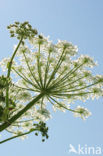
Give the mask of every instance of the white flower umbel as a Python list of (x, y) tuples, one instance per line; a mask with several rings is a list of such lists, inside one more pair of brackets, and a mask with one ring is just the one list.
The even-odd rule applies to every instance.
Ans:
[[(13, 106), (9, 113), (9, 122), (13, 122), (9, 126), (9, 128), (16, 127), (11, 131), (15, 133), (15, 131), (21, 128), (29, 130), (33, 128), (32, 126), (35, 121), (45, 121), (51, 117), (50, 113), (47, 106), (48, 104), (52, 104), (54, 111), (58, 109), (62, 111), (68, 110), (73, 112), (75, 117), (80, 117), (84, 119), (91, 115), (87, 109), (79, 106), (75, 109), (72, 109), (72, 103), (75, 103), (76, 100), (81, 100), (84, 102), (89, 98), (93, 99), (98, 97), (103, 96), (103, 75), (98, 75), (94, 76), (89, 68), (93, 68), (96, 64), (91, 57), (86, 55), (82, 55), (76, 59), (72, 58), (77, 54), (78, 50), (77, 46), (75, 46), (67, 41), (62, 41), (60, 40), (55, 44), (43, 35), (34, 35), (36, 31), (32, 34), (32, 30), (30, 28), (31, 35), (27, 36), (29, 29), (27, 25), (27, 30), (25, 35), (24, 28), (21, 33), (24, 33), (25, 38), (29, 40), (28, 44), (23, 38), (23, 43), (17, 46), (15, 54), (15, 59), (16, 60), (12, 59), (13, 63), (10, 67), (12, 75), (11, 76), (13, 81), (9, 87), (9, 98), (7, 98), (7, 106)], [(0, 64), (3, 69), (7, 68), (8, 59), (4, 59)], [(0, 104), (4, 109), (5, 105), (5, 101), (1, 100)], [(4, 96), (8, 95), (8, 91), (4, 89), (3, 94)], [(19, 39), (22, 34), (18, 34), (17, 30), (17, 36)], [(4, 128), (8, 126), (4, 124)], [(22, 25), (18, 28), (21, 29)], [(32, 102), (34, 98), (34, 103)], [(22, 111), (19, 113), (20, 109)], [(1, 130), (3, 129), (1, 126)], [(24, 123), (27, 122), (27, 124)]]
[[(93, 60), (93, 59), (88, 56), (82, 55), (75, 60), (72, 60), (72, 56), (76, 55), (77, 53), (77, 47), (66, 41), (60, 41), (60, 39), (56, 45), (55, 45), (45, 37), (43, 36), (38, 36), (34, 37), (32, 42), (30, 41), (32, 48), (34, 45), (34, 48), (30, 49), (27, 48), (27, 45), (21, 45), (21, 46), (18, 50), (18, 55), (17, 53), (18, 62), (16, 59), (15, 67), (13, 64), (12, 71), (13, 73), (19, 76), (17, 81), (15, 87), (20, 88), (21, 88), (22, 92), (18, 93), (18, 99), (22, 98), (22, 102), (26, 100), (28, 97), (28, 101), (29, 101), (31, 96), (35, 95), (35, 96), (39, 93), (46, 93), (38, 104), (39, 112), (43, 112), (44, 108), (46, 107), (46, 103), (50, 102), (53, 106), (54, 109), (58, 109), (63, 111), (65, 109), (72, 111), (73, 110), (67, 107), (64, 102), (69, 103), (72, 101), (79, 100), (86, 101), (86, 99), (97, 97), (102, 95), (102, 87), (97, 88), (99, 87), (97, 86), (102, 83), (103, 85), (103, 76), (99, 77), (100, 76), (93, 76), (91, 71), (86, 69), (88, 68), (86, 67), (92, 67), (96, 65), (96, 64)], [(20, 50), (22, 49), (26, 49), (26, 51), (24, 50)], [(95, 85), (95, 89), (94, 91), (94, 87)], [(26, 89), (26, 93), (25, 95), (25, 91)], [(44, 100), (45, 98), (45, 102), (44, 104)], [(28, 91), (28, 96), (27, 94)]]

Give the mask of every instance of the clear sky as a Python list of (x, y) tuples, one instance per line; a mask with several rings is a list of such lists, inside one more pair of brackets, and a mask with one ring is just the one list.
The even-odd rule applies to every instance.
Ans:
[[(12, 52), (12, 46), (18, 42), (13, 39), (9, 38), (9, 34), (6, 28), (7, 25), (12, 24), (14, 21), (18, 21), (22, 22), (26, 20), (30, 22), (32, 26), (36, 28), (46, 36), (50, 35), (51, 39), (55, 42), (58, 39), (71, 41), (74, 45), (78, 45), (80, 55), (81, 54), (87, 54), (97, 60), (99, 65), (95, 68), (94, 72), (99, 74), (103, 74), (103, 0), (0, 0), (0, 59), (9, 56)], [(41, 142), (41, 136), (37, 137), (33, 134), (30, 134), (28, 139), (21, 141), (20, 139), (16, 139), (7, 143), (0, 145), (0, 156), (62, 156), (73, 156), (76, 154), (69, 154), (69, 144), (74, 145), (76, 149), (79, 143), (82, 146), (99, 146), (103, 148), (103, 98), (98, 99), (100, 100), (88, 101), (85, 103), (87, 104), (81, 103), (82, 107), (84, 105), (92, 112), (92, 116), (85, 121), (78, 118), (74, 118), (72, 112), (61, 113), (63, 112), (52, 113), (53, 118), (48, 121), (49, 131), (49, 139), (44, 143)]]

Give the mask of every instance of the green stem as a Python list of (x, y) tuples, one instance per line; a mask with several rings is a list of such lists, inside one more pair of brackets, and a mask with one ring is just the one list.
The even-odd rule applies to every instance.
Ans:
[[(66, 82), (64, 81), (72, 74), (80, 68), (83, 64), (79, 65), (79, 66), (75, 68), (76, 67), (73, 68), (66, 74), (58, 81), (52, 85), (50, 86), (50, 90), (51, 89), (59, 85), (61, 85)], [(58, 78), (57, 77), (57, 79), (58, 79)]]
[[(73, 84), (76, 82), (77, 82), (82, 79), (86, 77), (83, 77), (85, 76), (81, 77), (75, 80), (70, 82), (71, 83), (67, 83), (69, 80), (66, 82), (64, 82), (68, 84), (62, 85), (61, 86), (59, 85), (53, 89), (57, 89), (56, 90), (57, 92), (58, 87), (60, 91), (61, 90), (62, 92), (63, 88), (64, 88)], [(71, 89), (69, 87), (65, 89)], [(55, 90), (53, 90), (53, 91), (54, 91)]]
[(40, 84), (39, 83), (34, 74), (33, 74), (28, 62), (25, 54), (24, 55), (24, 51), (23, 54), (28, 68), (31, 74), (31, 75), (35, 81), (38, 85), (39, 88), (41, 88)]
[[(63, 55), (65, 51), (63, 48), (63, 51), (54, 69), (50, 77), (50, 78), (47, 83), (46, 88), (48, 87), (51, 81), (54, 77), (59, 68), (63, 61), (63, 59), (65, 56), (63, 58)], [(66, 56), (66, 53), (65, 54)]]
[(65, 70), (63, 70), (59, 75), (56, 80), (52, 81), (52, 84), (48, 87), (50, 87), (57, 82), (61, 80), (61, 76), (64, 74)]
[(40, 59), (40, 43), (39, 45), (38, 54), (39, 54), (37, 58), (37, 62), (38, 74), (41, 86), (42, 89), (43, 87), (42, 78), (41, 74), (41, 70)]
[(74, 112), (76, 111), (68, 108), (67, 108), (61, 104), (51, 97), (49, 95), (49, 99), (50, 97), (49, 102), (50, 100), (51, 104), (55, 105), (50, 99), (51, 99), (55, 102), (61, 107), (65, 109), (70, 111)]
[(47, 59), (47, 62), (45, 70), (45, 74), (44, 83), (44, 87), (45, 89), (47, 78), (49, 70), (50, 63), (49, 58), (50, 60), (50, 53), (51, 55), (50, 51)]
[(20, 121), (14, 122), (17, 123), (23, 123), (35, 120), (32, 118), (33, 119), (26, 120), (22, 121), (24, 120)]
[(32, 132), (37, 130), (38, 129), (33, 129), (31, 132), (31, 130), (27, 132), (14, 136), (4, 140), (0, 142), (0, 144), (1, 144), (8, 141), (16, 138), (22, 136), (26, 135)]
[(31, 91), (35, 92), (33, 91), (37, 92), (41, 92), (38, 90), (37, 90), (27, 87), (29, 88), (25, 88), (15, 85), (14, 85), (15, 87), (25, 90)]
[(86, 94), (90, 94), (94, 92), (83, 92), (81, 93), (69, 94), (54, 94), (60, 96), (60, 97), (63, 96), (67, 96), (65, 97), (72, 96), (81, 96)]
[[(18, 72), (15, 68), (12, 68), (17, 74), (18, 75), (26, 82), (31, 85), (38, 89), (39, 89), (38, 86), (36, 86), (33, 82), (32, 84), (31, 80), (28, 79), (22, 72)], [(22, 75), (21, 76), (21, 74), (22, 74)]]
[[(90, 87), (95, 85), (96, 84), (98, 83), (93, 83), (91, 84), (80, 88), (69, 90), (65, 90), (63, 89), (62, 91), (69, 92), (73, 92), (81, 90), (86, 89)], [(58, 92), (62, 90), (60, 90), (56, 91)], [(54, 92), (55, 94), (55, 91)]]
[[(22, 37), (17, 46), (13, 54), (9, 63), (8, 69), (7, 78), (10, 78), (11, 69), (13, 60), (19, 47), (20, 47), (20, 45), (22, 42), (23, 37)], [(9, 85), (7, 85), (6, 92), (6, 105), (7, 109), (9, 106), (9, 100), (8, 102), (9, 96)]]
[[(87, 85), (80, 88), (75, 88), (76, 86), (72, 87), (72, 88), (75, 88), (75, 89), (72, 89), (68, 87), (68, 88), (65, 88), (66, 86), (73, 84), (73, 83), (77, 82), (79, 80), (86, 77), (82, 77), (76, 80), (71, 82), (72, 82), (64, 86), (62, 86), (62, 88), (60, 87), (59, 90), (53, 90), (53, 93), (56, 93), (56, 92), (75, 92), (75, 91), (83, 90), (83, 89), (86, 89), (99, 83), (97, 82)], [(77, 85), (78, 87), (79, 85)], [(57, 89), (57, 88), (56, 88)], [(65, 88), (65, 89), (64, 89)], [(69, 89), (69, 90), (68, 89)], [(71, 89), (71, 90), (70, 89)], [(52, 92), (51, 93), (52, 93)]]
[(1, 125), (0, 126), (0, 132), (4, 130), (8, 127), (15, 121), (20, 117), (28, 110), (37, 102), (46, 94), (44, 93), (42, 93), (40, 94), (30, 102), (21, 110), (19, 112), (6, 122)]

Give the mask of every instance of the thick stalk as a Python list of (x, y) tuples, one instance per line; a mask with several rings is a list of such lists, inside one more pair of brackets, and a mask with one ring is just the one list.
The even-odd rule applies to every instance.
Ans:
[[(22, 38), (23, 39), (22, 37), (18, 44), (13, 54), (9, 63), (8, 69), (7, 78), (10, 78), (11, 69), (13, 60), (19, 47), (22, 42)], [(9, 104), (9, 100), (8, 102), (9, 96), (9, 84), (6, 89), (6, 106), (8, 110)]]
[(4, 130), (8, 127), (15, 121), (20, 117), (28, 110), (37, 102), (46, 94), (44, 93), (42, 93), (40, 94), (30, 102), (20, 111), (10, 119), (6, 122), (1, 125), (0, 126), (0, 132)]

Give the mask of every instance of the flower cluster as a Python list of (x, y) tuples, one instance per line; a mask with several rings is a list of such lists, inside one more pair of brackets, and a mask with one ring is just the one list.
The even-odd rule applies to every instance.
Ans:
[(38, 33), (36, 29), (33, 29), (31, 25), (30, 25), (28, 21), (27, 21), (23, 23), (15, 22), (15, 23), (8, 26), (7, 27), (10, 31), (11, 37), (17, 37), (17, 39), (21, 40), (19, 39), (24, 38), (25, 39), (34, 37), (34, 36), (38, 34), (36, 33)]
[(74, 116), (77, 117), (81, 117), (84, 121), (86, 117), (87, 118), (89, 118), (87, 117), (91, 115), (91, 112), (87, 111), (89, 110), (80, 106), (77, 106), (76, 110), (75, 108), (75, 112)]
[[(92, 114), (85, 108), (80, 106), (74, 107), (76, 105), (72, 105), (76, 100), (80, 100), (84, 103), (87, 99), (92, 98), (90, 99), (98, 98), (103, 95), (103, 75), (93, 75), (90, 69), (97, 65), (92, 58), (86, 55), (81, 55), (76, 57), (78, 50), (77, 46), (75, 46), (70, 42), (58, 40), (59, 41), (55, 44), (50, 41), (48, 37), (43, 36), (43, 34), (36, 36), (37, 32), (32, 29), (30, 25), (26, 21), (22, 24), (16, 22), (15, 24), (10, 26), (11, 34), (13, 36), (17, 35), (18, 40), (23, 36), (29, 40), (29, 43), (25, 44), (20, 44), (17, 51), (16, 55), (11, 68), (12, 85), (10, 85), (9, 92), (9, 99), (15, 103), (15, 107), (10, 111), (9, 116), (9, 121), (14, 116), (24, 109), (27, 109), (23, 114), (6, 129), (15, 134), (21, 129), (21, 131), (29, 130), (33, 128), (35, 121), (39, 122), (37, 126), (39, 126), (40, 130), (44, 136), (48, 137), (46, 133), (48, 129), (42, 128), (45, 127), (44, 122), (51, 117), (50, 113), (48, 109), (48, 104), (52, 104), (54, 111), (59, 110), (63, 111), (67, 110), (72, 112), (75, 117), (81, 117), (83, 120)], [(7, 68), (7, 64), (9, 61), (9, 59), (4, 59), (0, 64), (3, 69)], [(33, 99), (37, 98), (39, 94), (40, 98), (36, 101), (33, 105)], [(4, 103), (5, 102), (1, 102), (0, 104), (3, 108)], [(5, 95), (5, 89), (2, 94)]]

